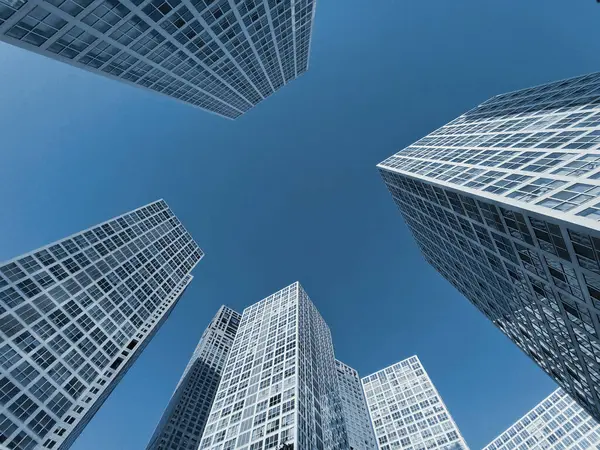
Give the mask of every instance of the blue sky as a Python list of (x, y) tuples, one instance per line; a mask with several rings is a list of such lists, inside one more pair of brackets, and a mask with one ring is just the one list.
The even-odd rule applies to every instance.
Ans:
[(318, 1), (310, 71), (239, 119), (232, 122), (143, 90), (87, 73), (4, 44), (0, 45), (0, 190), (3, 194), (3, 213), (0, 217), (0, 260), (5, 260), (159, 198), (164, 198), (208, 255), (195, 269), (195, 280), (173, 314), (74, 445), (73, 450), (143, 450), (205, 326), (221, 303), (240, 309), (299, 279), (331, 327), (338, 357), (365, 375), (417, 353), (473, 450), (482, 447), (554, 389), (555, 384), (423, 260), (375, 168), (378, 162), (494, 94), (599, 70), (600, 38), (600, 6), (592, 0), (421, 1), (393, 0)]

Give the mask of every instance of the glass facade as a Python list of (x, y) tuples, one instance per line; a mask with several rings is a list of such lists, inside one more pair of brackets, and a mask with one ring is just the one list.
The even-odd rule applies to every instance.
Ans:
[(219, 382), (221, 373), (234, 340), (242, 315), (223, 305), (204, 332), (184, 372), (146, 450), (197, 450)]
[(377, 446), (360, 378), (357, 371), (336, 359), (336, 366), (344, 419), (347, 432), (350, 450), (377, 450)]
[(168, 316), (192, 278), (190, 272), (202, 257), (203, 253), (164, 201), (160, 200), (0, 265), (0, 447), (16, 450), (49, 449), (68, 449), (163, 322)]
[(416, 355), (388, 367), (362, 379), (364, 389), (378, 444), (380, 450), (421, 450), (432, 449), (455, 450), (468, 450), (467, 445), (444, 403)]
[(158, 92), (229, 118), (236, 118), (307, 70), (316, 0), (0, 0), (0, 40), (105, 76)]
[(288, 444), (297, 450), (348, 450), (348, 445), (337, 381), (331, 334), (328, 327), (299, 283), (295, 283), (245, 309), (217, 393), (199, 448), (215, 450), (258, 450), (279, 449), (281, 445)]
[(560, 387), (482, 450), (594, 450), (600, 446), (600, 425), (588, 414), (567, 394)]
[(379, 169), (388, 188), (428, 262), (433, 266), (595, 418), (600, 421), (600, 224), (600, 72), (494, 97), (379, 164)]

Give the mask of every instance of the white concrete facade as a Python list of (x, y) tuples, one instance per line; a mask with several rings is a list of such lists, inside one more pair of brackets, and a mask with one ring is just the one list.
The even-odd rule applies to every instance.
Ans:
[(0, 265), (0, 422), (0, 445), (14, 450), (51, 449), (68, 449), (170, 313), (192, 278), (190, 272), (202, 257), (203, 253), (164, 201), (160, 200), (19, 257)]
[(297, 450), (347, 450), (348, 444), (339, 395), (331, 335), (328, 327), (298, 282), (294, 283), (244, 310), (239, 328), (225, 368), (200, 446), (201, 450), (258, 450), (279, 449), (282, 444), (290, 444)]
[(372, 420), (379, 450), (423, 450), (430, 449), (453, 450), (468, 450), (468, 447), (447, 408), (417, 356), (413, 356), (363, 378), (362, 380), (370, 415)]
[(24, 0), (0, 0), (0, 40), (89, 71), (159, 93), (232, 119), (241, 115), (307, 70), (316, 0)]
[(588, 450), (597, 449), (600, 442), (600, 425), (567, 394), (560, 387), (484, 448), (483, 450)]
[(385, 182), (427, 261), (431, 264), (593, 416), (600, 421), (600, 247), (600, 74), (591, 74), (494, 97), (377, 165)]

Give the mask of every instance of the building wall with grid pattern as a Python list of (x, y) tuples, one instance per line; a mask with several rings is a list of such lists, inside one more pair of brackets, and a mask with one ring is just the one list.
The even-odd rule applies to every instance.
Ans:
[(482, 450), (587, 450), (597, 449), (600, 444), (600, 425), (575, 402), (569, 395), (559, 388), (555, 391)]
[(68, 449), (160, 326), (168, 316), (192, 278), (190, 272), (204, 254), (164, 201), (160, 200), (0, 265), (0, 447), (17, 450), (48, 449)]
[(147, 450), (197, 450), (217, 389), (221, 374), (236, 334), (241, 318), (240, 314), (226, 306), (222, 306), (204, 332), (200, 340), (150, 441)]
[(236, 118), (307, 70), (316, 0), (0, 0), (0, 40), (105, 76), (158, 92), (229, 118)]
[(347, 432), (350, 450), (377, 450), (377, 446), (370, 417), (365, 398), (361, 380), (356, 370), (336, 359), (336, 366), (344, 419)]
[(381, 163), (378, 167), (388, 188), (428, 262), (432, 265), (591, 414), (600, 421), (600, 224), (600, 76), (596, 73), (494, 97)]
[(298, 282), (294, 283), (244, 310), (239, 328), (223, 374), (199, 449), (240, 450), (265, 450), (278, 448), (284, 443), (293, 445), (296, 450), (347, 450), (348, 444), (342, 415), (330, 332), (324, 321)]
[(432, 449), (455, 450), (468, 450), (467, 445), (444, 403), (417, 356), (413, 356), (388, 367), (362, 379), (363, 386), (370, 414), (374, 425), (377, 442), (380, 450), (421, 450)]

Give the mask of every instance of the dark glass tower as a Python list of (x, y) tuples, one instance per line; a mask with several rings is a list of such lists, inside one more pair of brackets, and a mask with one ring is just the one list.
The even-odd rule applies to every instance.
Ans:
[(218, 386), (221, 374), (226, 362), (229, 351), (232, 345), (241, 319), (241, 315), (228, 307), (222, 306), (204, 332), (196, 348), (148, 445), (146, 450), (197, 450)]

